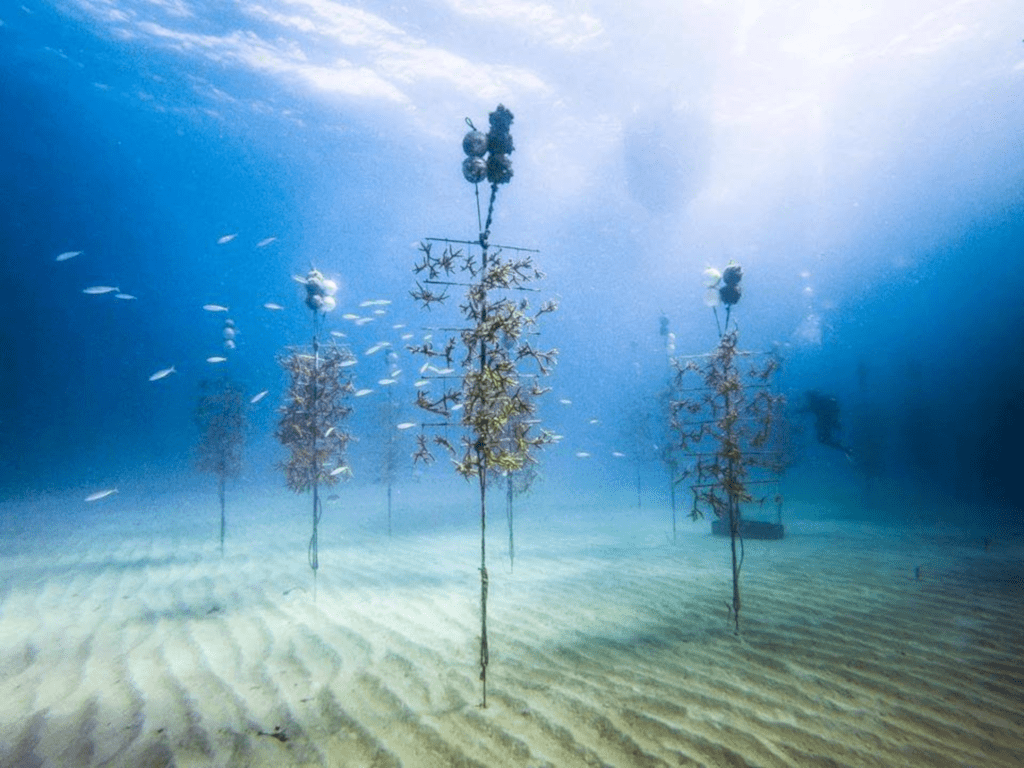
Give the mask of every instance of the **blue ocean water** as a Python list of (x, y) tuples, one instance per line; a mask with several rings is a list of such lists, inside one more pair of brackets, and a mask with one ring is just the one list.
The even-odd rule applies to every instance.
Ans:
[[(514, 111), (515, 178), (499, 192), (492, 240), (537, 249), (541, 296), (558, 298), (561, 310), (544, 320), (542, 339), (562, 353), (539, 415), (563, 439), (542, 454), (546, 483), (640, 485), (663, 502), (666, 481), (658, 457), (659, 428), (639, 433), (638, 422), (662, 419), (655, 405), (669, 373), (658, 319), (667, 316), (680, 354), (704, 353), (717, 342), (714, 317), (703, 301), (702, 271), (735, 261), (743, 265), (745, 293), (736, 310), (744, 348), (779, 351), (799, 452), (787, 478), (787, 494), (859, 515), (917, 522), (923, 517), (996, 528), (1020, 524), (1019, 438), (1024, 426), (1024, 312), (1020, 298), (1024, 252), (1023, 46), (1011, 3), (907, 4), (895, 10), (827, 17), (795, 11), (681, 8), (656, 21), (602, 2), (587, 10), (553, 7), (536, 17), (456, 3), (409, 9), (391, 3), (227, 5), (84, 1), (1, 5), (0, 216), (0, 498), (20, 498), (37, 492), (190, 482), (198, 435), (193, 415), (201, 381), (226, 370), (252, 394), (269, 391), (249, 412), (245, 481), (277, 483), (274, 426), (286, 383), (275, 356), (309, 338), (312, 323), (294, 276), (314, 266), (340, 282), (339, 308), (327, 322), (360, 357), (356, 383), (376, 391), (354, 403), (353, 482), (373, 482), (387, 365), (366, 351), (382, 340), (396, 347), (404, 379), (389, 392), (415, 420), (413, 380), (421, 361), (404, 352), (402, 337), (436, 323), (410, 298), (417, 241), (429, 236), (475, 239), (479, 230), (474, 189), (460, 174), (465, 117), (482, 126), (499, 101)], [(815, 442), (812, 422), (798, 407), (807, 390), (827, 391), (840, 405), (841, 434), (862, 464)], [(225, 315), (238, 327), (238, 347), (217, 365)], [(865, 493), (866, 451), (878, 494)], [(134, 297), (82, 293), (98, 284)], [(346, 312), (375, 319), (362, 326), (341, 318)], [(388, 299), (380, 316), (359, 304)], [(155, 382), (149, 376), (172, 365), (177, 373)]]

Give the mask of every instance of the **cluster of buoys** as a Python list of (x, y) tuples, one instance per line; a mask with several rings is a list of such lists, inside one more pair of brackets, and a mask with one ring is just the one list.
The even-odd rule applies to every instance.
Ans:
[(306, 306), (315, 312), (328, 312), (334, 310), (337, 305), (334, 296), (337, 291), (337, 282), (326, 278), (317, 269), (311, 269), (304, 280), (307, 295), (305, 301)]
[(720, 302), (727, 307), (731, 307), (738, 303), (742, 294), (740, 283), (742, 276), (742, 269), (740, 265), (731, 262), (723, 271), (713, 268), (708, 268), (703, 272), (708, 290), (708, 294), (705, 303), (710, 306), (715, 306)]
[(463, 162), (462, 168), (465, 179), (471, 183), (479, 183), (485, 179), (495, 185), (509, 182), (513, 176), (512, 165), (509, 156), (515, 148), (510, 132), (510, 126), (515, 116), (500, 103), (495, 111), (489, 114), (490, 131), (486, 134), (476, 129), (472, 122), (467, 118), (471, 129), (463, 138), (463, 150), (467, 157)]
[(227, 352), (236, 349), (236, 344), (235, 339), (237, 332), (234, 321), (229, 318), (224, 320), (224, 326), (222, 332), (224, 350)]

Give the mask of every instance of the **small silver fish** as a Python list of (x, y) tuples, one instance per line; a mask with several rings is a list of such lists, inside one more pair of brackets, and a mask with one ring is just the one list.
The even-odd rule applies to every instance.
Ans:
[(351, 471), (349, 467), (343, 465), (338, 467), (337, 467), (330, 472), (330, 476), (336, 476), (342, 474), (346, 474), (347, 476), (351, 476)]
[(362, 397), (372, 393), (373, 390), (365, 388), (357, 390), (354, 394), (355, 397)]
[(261, 400), (268, 394), (269, 390), (264, 390), (254, 395), (250, 400), (250, 404), (256, 404)]
[(393, 378), (386, 378), (378, 380), (378, 384), (384, 386), (395, 384), (397, 380)]
[(284, 306), (272, 302), (268, 302), (263, 305), (266, 309), (274, 311), (279, 311), (284, 309)]
[(374, 318), (368, 317), (360, 317), (354, 321), (357, 326), (361, 326), (371, 322), (373, 322)]
[(118, 492), (117, 488), (110, 489), (99, 491), (91, 494), (85, 498), (85, 502), (92, 502), (100, 500)]
[(625, 457), (625, 454), (621, 452), (617, 451), (613, 451), (611, 455), (617, 458), (621, 458)]
[(357, 364), (358, 360), (354, 358), (350, 358), (342, 361), (337, 365), (340, 367), (350, 367)]
[(265, 238), (258, 242), (255, 247), (258, 248), (263, 248), (279, 239), (275, 236), (271, 236), (266, 238)]
[(223, 356), (212, 356), (205, 359), (209, 363), (222, 363), (227, 361), (227, 358)]
[(567, 406), (572, 404), (572, 400), (563, 398), (559, 400), (559, 403)]
[(352, 313), (346, 313), (342, 315), (342, 319), (349, 320), (356, 320), (360, 318), (360, 316), (356, 314)]
[(93, 295), (97, 295), (120, 292), (120, 289), (116, 287), (106, 286), (94, 286), (83, 289), (83, 293)]
[(587, 452), (581, 451), (574, 454), (579, 458), (589, 458), (591, 454)]
[(202, 306), (204, 310), (212, 312), (225, 312), (229, 311), (229, 308), (225, 306), (216, 304), (206, 304)]
[(137, 300), (137, 297), (133, 295), (125, 293), (115, 293), (115, 298), (122, 300)]
[(397, 425), (397, 429), (402, 430), (406, 430), (417, 426), (417, 424), (413, 422), (404, 422)]
[(67, 251), (69, 252), (64, 252), (58, 255), (55, 259), (56, 262), (62, 262), (70, 259), (80, 255), (84, 251)]
[(156, 381), (164, 378), (171, 374), (176, 373), (176, 369), (173, 365), (171, 367), (157, 371), (149, 377), (149, 381)]
[(218, 245), (222, 245), (232, 241), (237, 237), (237, 232), (232, 234), (225, 235), (218, 238), (217, 243)]

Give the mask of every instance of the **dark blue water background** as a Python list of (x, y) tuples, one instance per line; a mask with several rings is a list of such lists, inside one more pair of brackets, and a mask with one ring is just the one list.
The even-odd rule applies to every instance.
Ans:
[[(792, 155), (786, 171), (750, 194), (759, 204), (694, 207), (722, 158), (721, 127), (706, 108), (680, 111), (669, 98), (608, 114), (614, 139), (596, 155), (586, 195), (559, 195), (571, 168), (544, 154), (556, 122), (603, 107), (599, 84), (566, 76), (552, 95), (514, 101), (517, 175), (499, 194), (493, 240), (541, 249), (542, 293), (559, 298), (561, 310), (544, 323), (542, 341), (562, 351), (541, 418), (565, 439), (543, 455), (544, 483), (630, 485), (639, 465), (643, 483), (661, 499), (666, 480), (652, 440), (637, 437), (637, 421), (657, 419), (656, 398), (668, 375), (658, 317), (667, 314), (681, 354), (706, 351), (716, 343), (715, 320), (702, 301), (701, 271), (736, 259), (745, 269), (745, 295), (737, 309), (744, 348), (780, 348), (799, 449), (786, 492), (824, 507), (841, 500), (847, 514), (1016, 525), (1024, 499), (1020, 479), (1024, 414), (1024, 160), (1020, 29), (931, 59), (880, 97), (882, 71), (853, 72), (836, 90), (820, 147), (763, 147)], [(311, 324), (293, 276), (314, 265), (340, 281), (339, 308), (326, 327), (342, 331), (360, 358), (356, 384), (378, 389), (355, 404), (354, 482), (373, 482), (384, 428), (379, 422), (385, 359), (362, 351), (436, 322), (409, 298), (416, 241), (425, 236), (476, 237), (474, 189), (460, 177), (465, 116), (484, 126), (497, 98), (470, 98), (412, 108), (325, 97), (253, 70), (118, 37), (89, 14), (62, 6), (3, 4), (0, 33), (0, 498), (64, 489), (93, 490), (133, 483), (209, 482), (192, 472), (197, 433), (192, 416), (202, 379), (219, 373), (204, 358), (219, 353), (223, 315), (203, 311), (204, 303), (226, 304), (241, 334), (226, 369), (250, 394), (271, 391), (249, 414), (245, 483), (282, 482), (272, 468), (284, 455), (271, 437), (285, 382), (274, 356), (308, 340)], [(805, 389), (831, 392), (841, 403), (844, 441), (872, 434), (880, 495), (863, 497), (863, 473), (834, 450), (815, 443), (810, 418), (795, 411)], [(715, 92), (714, 66), (707, 62), (678, 85), (700, 106)], [(339, 318), (366, 299), (392, 299), (387, 315), (360, 329)], [(422, 361), (400, 353), (402, 419), (417, 420), (411, 384)], [(203, 34), (259, 25), (231, 14), (180, 21)], [(83, 287), (115, 285), (137, 301), (82, 294)], [(152, 383), (149, 375), (172, 364), (179, 373)], [(73, 249), (83, 255), (57, 264), (56, 255)], [(517, 49), (505, 55), (510, 62), (534, 55)], [(377, 8), (401, 25), (398, 9)], [(458, 29), (438, 44), (458, 44)], [(888, 108), (874, 121), (864, 112)]]

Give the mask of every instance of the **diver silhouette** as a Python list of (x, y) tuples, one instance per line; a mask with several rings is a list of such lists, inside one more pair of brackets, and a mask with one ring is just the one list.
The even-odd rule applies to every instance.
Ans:
[(852, 450), (840, 442), (837, 434), (840, 430), (839, 412), (840, 412), (839, 404), (835, 397), (815, 390), (805, 391), (805, 406), (799, 412), (809, 412), (814, 416), (816, 436), (819, 443), (839, 450), (851, 461), (853, 461)]

